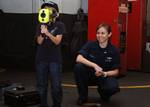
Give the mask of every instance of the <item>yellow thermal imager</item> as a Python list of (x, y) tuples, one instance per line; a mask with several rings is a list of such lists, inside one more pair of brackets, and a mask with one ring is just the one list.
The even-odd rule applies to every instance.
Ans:
[(52, 10), (50, 9), (40, 9), (38, 16), (38, 19), (40, 23), (47, 23), (51, 20)]

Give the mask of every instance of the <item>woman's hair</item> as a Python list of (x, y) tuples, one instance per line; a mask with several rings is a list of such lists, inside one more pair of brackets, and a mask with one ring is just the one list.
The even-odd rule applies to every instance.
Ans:
[(102, 23), (98, 25), (96, 29), (96, 33), (98, 29), (102, 27), (103, 27), (107, 30), (108, 34), (111, 32), (112, 32), (111, 26), (109, 24), (105, 23)]

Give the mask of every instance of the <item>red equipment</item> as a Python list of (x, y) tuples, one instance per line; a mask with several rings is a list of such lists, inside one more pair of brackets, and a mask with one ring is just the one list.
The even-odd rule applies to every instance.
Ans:
[(142, 69), (142, 60), (143, 50), (141, 49), (144, 49), (144, 40), (146, 37), (146, 18), (147, 4), (147, 0), (128, 0), (128, 4), (129, 4), (131, 8), (131, 12), (129, 12), (128, 17), (128, 23), (127, 28), (128, 28), (127, 32), (128, 30), (127, 37), (127, 68), (133, 70), (141, 71)]
[[(91, 40), (95, 40), (96, 36), (96, 32), (95, 30), (97, 25), (102, 22), (105, 22), (111, 25), (112, 27), (112, 43), (119, 47), (121, 51), (121, 65), (122, 67), (121, 74), (125, 74), (127, 69), (134, 70), (142, 70), (142, 53), (145, 45), (143, 44), (145, 43), (144, 41), (146, 37), (146, 20), (147, 4), (147, 0), (89, 0), (88, 17), (88, 39)], [(119, 11), (121, 10), (122, 12)]]
[(88, 39), (91, 40), (95, 40), (96, 38), (96, 29), (97, 25), (103, 22), (105, 22), (111, 25), (112, 29), (112, 36), (111, 40), (113, 44), (119, 48), (120, 48), (121, 52), (120, 57), (121, 55), (121, 70), (120, 74), (126, 74), (127, 65), (126, 50), (126, 14), (124, 13), (119, 13), (119, 5), (120, 7), (121, 3), (125, 3), (125, 2), (117, 0), (89, 0), (88, 5), (89, 3), (88, 10)]

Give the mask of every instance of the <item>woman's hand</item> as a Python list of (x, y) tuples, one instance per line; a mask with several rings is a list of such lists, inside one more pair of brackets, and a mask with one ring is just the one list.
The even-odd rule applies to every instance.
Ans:
[(48, 32), (47, 26), (45, 25), (41, 25), (41, 33), (46, 35)]
[(95, 75), (98, 76), (102, 76), (103, 74), (103, 69), (99, 66), (96, 64), (94, 65)]

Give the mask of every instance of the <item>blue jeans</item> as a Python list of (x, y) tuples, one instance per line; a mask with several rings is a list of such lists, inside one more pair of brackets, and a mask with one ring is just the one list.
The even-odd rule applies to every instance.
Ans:
[(61, 79), (61, 64), (59, 63), (52, 63), (40, 62), (36, 64), (37, 78), (37, 90), (39, 93), (41, 100), (41, 106), (44, 107), (48, 107), (47, 97), (48, 83), (48, 77), (50, 77), (51, 85), (51, 94), (53, 103), (52, 107), (61, 107), (62, 98), (62, 94)]
[(116, 78), (112, 77), (96, 77), (95, 74), (94, 70), (84, 65), (79, 63), (80, 64), (76, 64), (74, 70), (76, 82), (79, 95), (79, 99), (82, 100), (86, 100), (88, 97), (88, 87), (89, 83), (92, 83), (90, 82), (95, 83), (92, 85), (97, 85), (98, 87), (98, 89), (97, 89), (101, 97), (111, 97), (111, 96), (119, 91), (119, 86), (117, 81)]

